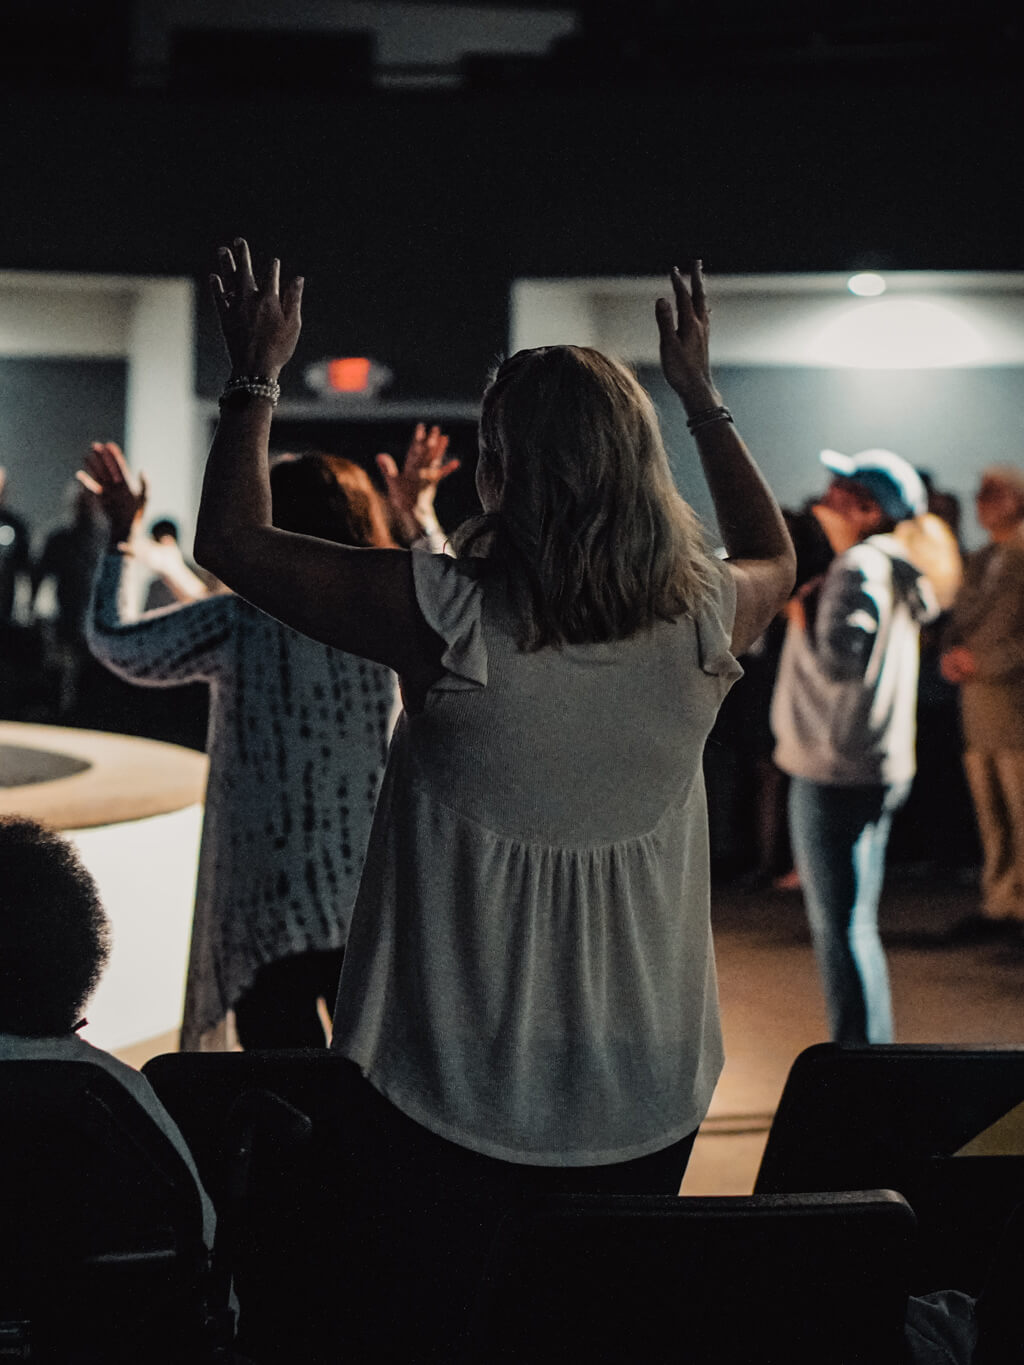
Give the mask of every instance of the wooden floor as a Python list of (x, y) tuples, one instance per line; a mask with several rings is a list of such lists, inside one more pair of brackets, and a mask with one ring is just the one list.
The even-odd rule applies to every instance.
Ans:
[[(792, 1061), (803, 1048), (827, 1040), (822, 1000), (799, 892), (751, 894), (719, 888), (712, 897), (727, 1061), (710, 1113), (698, 1137), (682, 1189), (683, 1194), (750, 1194), (765, 1142), (767, 1128)], [(906, 869), (891, 874), (883, 898), (881, 922), (888, 953), (898, 1043), (1024, 1044), (1024, 939), (953, 950), (931, 942), (959, 918), (977, 909), (977, 892), (951, 875), (913, 875)]]

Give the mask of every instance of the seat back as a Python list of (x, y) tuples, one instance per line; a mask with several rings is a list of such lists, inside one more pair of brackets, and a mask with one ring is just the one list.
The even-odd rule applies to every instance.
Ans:
[[(317, 1154), (329, 1143), (334, 1154), (338, 1140), (350, 1137), (352, 1064), (340, 1055), (323, 1049), (281, 1049), (238, 1052), (190, 1052), (162, 1054), (149, 1060), (141, 1070), (179, 1127), (192, 1153), (204, 1185), (218, 1209), (230, 1218), (233, 1212), (227, 1205), (235, 1173), (239, 1127), (232, 1117), (254, 1092), (276, 1095), (313, 1120), (313, 1139)], [(286, 1142), (263, 1144), (263, 1162), (276, 1162), (283, 1169), (295, 1163), (298, 1178), (311, 1161), (304, 1139), (293, 1146)]]
[(107, 1352), (101, 1358), (163, 1360), (163, 1350), (194, 1348), (206, 1319), (207, 1255), (202, 1236), (202, 1209), (194, 1178), (166, 1135), (118, 1080), (99, 1066), (83, 1061), (16, 1060), (0, 1062), (0, 1225), (7, 1235), (0, 1237), (0, 1322), (30, 1324), (21, 1330), (33, 1340), (34, 1359), (59, 1360), (67, 1350)]
[(902, 1360), (907, 1268), (914, 1228), (913, 1214), (899, 1195), (880, 1190), (872, 1193), (704, 1198), (658, 1196), (562, 1197), (536, 1202), (505, 1217), (495, 1239), (464, 1358), (499, 1365), (550, 1365), (577, 1357), (595, 1365), (640, 1361), (647, 1365), (706, 1365), (726, 1361), (790, 1362), (813, 1359), (835, 1365), (881, 1365)]
[(976, 1293), (981, 1286), (995, 1240), (1011, 1211), (1024, 1197), (1024, 1143), (1014, 1150), (1024, 1125), (1011, 1114), (1024, 1100), (1024, 1049), (1008, 1047), (965, 1048), (952, 1046), (898, 1045), (861, 1047), (821, 1044), (802, 1052), (791, 1069), (769, 1135), (754, 1192), (887, 1188), (899, 1190), (913, 1206), (919, 1222), (919, 1254), (911, 1279), (912, 1293), (953, 1287)]
[[(340, 1330), (350, 1331), (344, 1343), (354, 1359), (361, 1358), (357, 1342), (361, 1304), (370, 1297), (368, 1239), (376, 1233), (375, 1180), (387, 1177), (378, 1136), (359, 1099), (360, 1074), (347, 1059), (321, 1048), (246, 1052), (165, 1054), (149, 1060), (142, 1070), (185, 1136), (218, 1214), (218, 1240), (232, 1246), (234, 1283), (239, 1305), (239, 1348), (259, 1358), (302, 1360), (305, 1365), (337, 1359)], [(274, 1095), (298, 1113), (295, 1123), (281, 1122), (269, 1105), (254, 1102)]]

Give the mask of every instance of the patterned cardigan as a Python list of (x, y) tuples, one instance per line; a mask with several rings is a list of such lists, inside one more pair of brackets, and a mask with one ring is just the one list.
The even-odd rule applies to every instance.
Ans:
[(140, 685), (165, 687), (200, 681), (210, 686), (209, 773), (181, 1038), (182, 1050), (230, 1047), (234, 1041), (232, 1008), (251, 985), (259, 967), (291, 954), (344, 947), (396, 707), (397, 681), (389, 669), (327, 647), (293, 631), (234, 595), (218, 595), (132, 619), (126, 602), (129, 586), (122, 555), (110, 554), (101, 564), (87, 630), (92, 653), (119, 676)]

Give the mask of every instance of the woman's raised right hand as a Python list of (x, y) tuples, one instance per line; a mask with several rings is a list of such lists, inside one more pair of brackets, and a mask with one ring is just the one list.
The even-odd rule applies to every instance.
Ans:
[(303, 279), (297, 276), (280, 289), (280, 261), (275, 258), (271, 263), (262, 284), (258, 286), (254, 274), (249, 248), (244, 239), (236, 238), (232, 248), (221, 247), (218, 252), (218, 272), (210, 276), (211, 289), (234, 374), (238, 376), (261, 377), (275, 380), (294, 352), (301, 329), (301, 303)]

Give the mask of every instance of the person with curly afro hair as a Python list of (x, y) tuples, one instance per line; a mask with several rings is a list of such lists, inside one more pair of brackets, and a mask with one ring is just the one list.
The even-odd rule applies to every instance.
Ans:
[(32, 820), (13, 817), (0, 820), (0, 961), (0, 1032), (32, 1037), (55, 1036), (71, 1032), (99, 982), (110, 953), (110, 927), (95, 883), (68, 841)]
[(109, 1053), (88, 1043), (78, 1032), (86, 1022), (82, 1014), (97, 987), (110, 954), (112, 931), (95, 882), (72, 844), (59, 833), (29, 818), (0, 817), (0, 1063), (40, 1060), (88, 1061), (117, 1077), (179, 1151), (196, 1180), (203, 1207), (204, 1241), (212, 1247), (215, 1215), (182, 1134), (141, 1073)]

